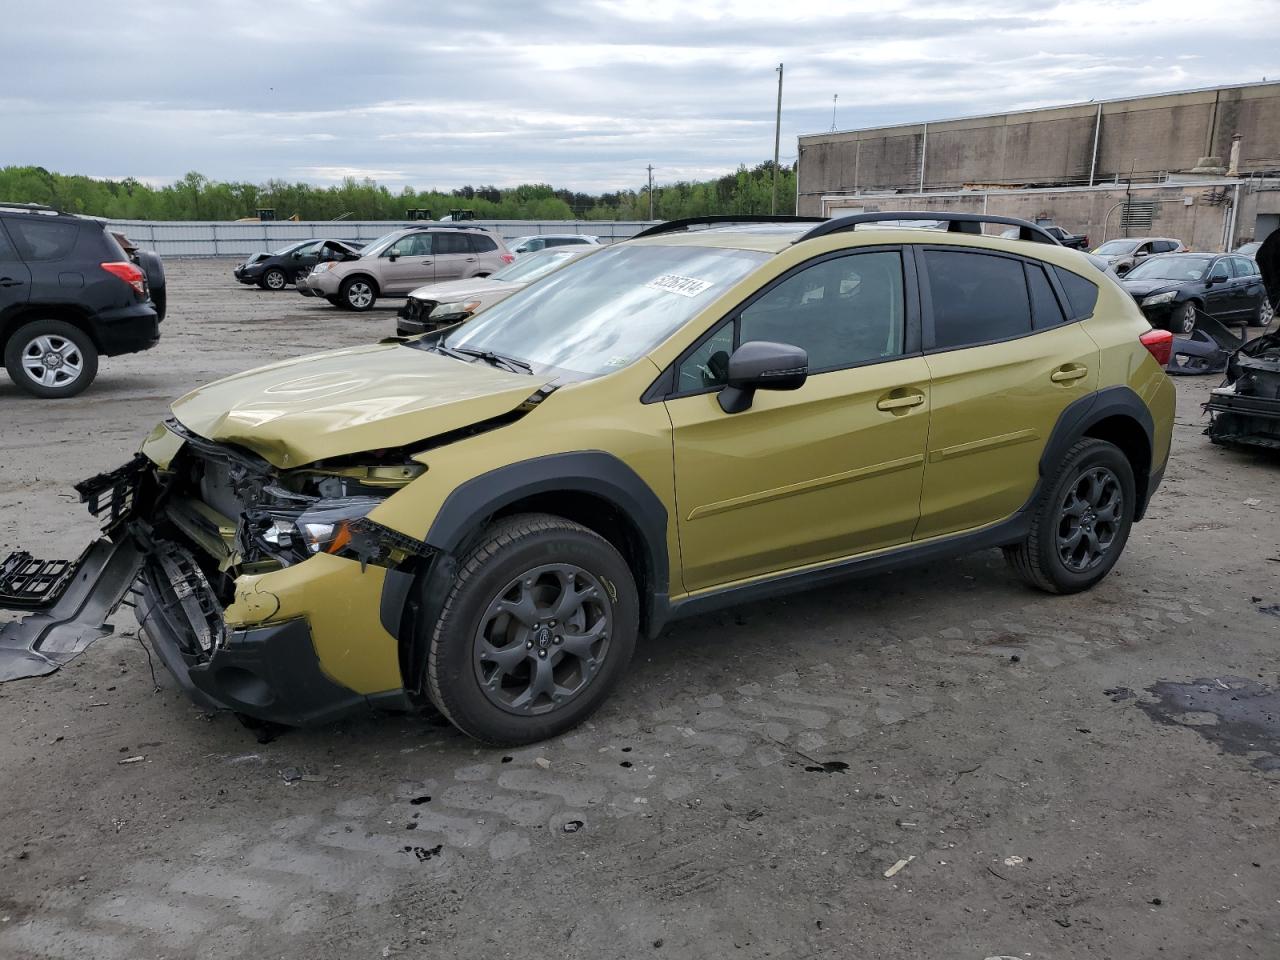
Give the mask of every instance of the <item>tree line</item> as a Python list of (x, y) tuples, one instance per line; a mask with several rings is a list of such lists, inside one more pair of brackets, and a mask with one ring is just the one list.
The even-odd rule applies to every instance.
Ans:
[[(540, 184), (524, 184), (511, 188), (465, 186), (451, 191), (419, 191), (407, 186), (396, 193), (371, 179), (346, 178), (339, 184), (324, 186), (273, 179), (261, 184), (213, 180), (193, 171), (171, 184), (154, 186), (130, 177), (118, 180), (55, 173), (38, 166), (0, 166), (0, 200), (49, 204), (65, 211), (119, 220), (232, 220), (255, 216), (260, 208), (271, 208), (279, 221), (295, 216), (303, 220), (404, 220), (410, 210), (426, 210), (436, 219), (459, 209), (472, 211), (477, 219), (584, 220), (648, 220), (651, 204), (647, 187), (600, 194), (582, 193)], [(773, 163), (769, 161), (709, 181), (681, 181), (653, 188), (654, 217), (662, 220), (713, 214), (770, 213)], [(795, 213), (795, 167), (781, 165), (778, 176), (777, 213)]]

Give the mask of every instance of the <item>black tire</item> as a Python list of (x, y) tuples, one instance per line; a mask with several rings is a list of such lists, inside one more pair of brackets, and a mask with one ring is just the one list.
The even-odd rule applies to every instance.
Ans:
[(359, 312), (365, 312), (373, 308), (378, 295), (376, 283), (367, 276), (360, 275), (345, 279), (340, 286), (339, 295), (344, 307)]
[[(1071, 447), (1045, 489), (1035, 510), (1030, 533), (1023, 542), (1004, 548), (1005, 558), (1024, 581), (1040, 590), (1057, 594), (1075, 593), (1090, 588), (1110, 572), (1123, 550), (1131, 529), (1136, 503), (1136, 488), (1131, 465), (1121, 450), (1111, 443), (1086, 437)], [(1111, 511), (1087, 510), (1087, 529), (1075, 538), (1075, 532), (1086, 526), (1085, 520), (1073, 512), (1086, 477), (1109, 475), (1114, 481), (1119, 499), (1114, 521), (1103, 520), (1104, 514)], [(1081, 567), (1069, 562), (1077, 560), (1077, 553), (1067, 546), (1073, 537), (1082, 542), (1087, 553), (1090, 539), (1104, 547), (1099, 555)]]
[[(98, 366), (98, 351), (86, 333), (71, 324), (60, 320), (47, 319), (30, 322), (16, 329), (5, 346), (4, 362), (10, 377), (19, 388), (34, 396), (52, 399), (69, 397), (81, 393), (94, 381)], [(51, 355), (55, 353), (60, 357), (55, 367)]]
[(1188, 335), (1194, 330), (1196, 318), (1196, 305), (1190, 300), (1174, 307), (1170, 315), (1170, 331), (1176, 334)]
[(264, 272), (263, 276), (259, 279), (259, 285), (264, 289), (275, 291), (283, 290), (288, 285), (288, 278), (284, 271), (278, 268), (271, 268)]
[(167, 310), (167, 292), (164, 286), (151, 289), (150, 294), (153, 305), (157, 313), (157, 317), (159, 321), (164, 321)]
[(340, 309), (348, 309), (347, 304), (337, 295), (325, 298), (329, 304)]
[(1269, 327), (1274, 317), (1274, 311), (1266, 293), (1264, 292), (1253, 314), (1248, 321), (1248, 326), (1252, 327), (1265, 328)]
[[(604, 701), (625, 671), (635, 647), (639, 621), (639, 602), (633, 577), (623, 557), (609, 542), (584, 526), (548, 514), (526, 514), (503, 519), (488, 527), (460, 562), (457, 575), (435, 624), (430, 624), (425, 684), (431, 702), (462, 732), (485, 743), (511, 745), (531, 743), (562, 733), (583, 721)], [(552, 694), (534, 692), (544, 670), (549, 673)], [(551, 619), (562, 599), (572, 609), (563, 621)], [(494, 612), (498, 606), (525, 611), (534, 626), (525, 625), (525, 614)], [(509, 655), (487, 659), (485, 650)], [(565, 581), (572, 585), (572, 597), (564, 587)]]

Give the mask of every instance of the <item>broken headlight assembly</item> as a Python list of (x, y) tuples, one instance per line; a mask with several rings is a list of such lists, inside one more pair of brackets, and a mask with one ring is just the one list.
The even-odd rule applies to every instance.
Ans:
[(425, 556), (429, 551), (425, 544), (369, 520), (366, 515), (383, 501), (380, 497), (352, 496), (317, 500), (305, 506), (293, 507), (272, 507), (246, 511), (242, 528), (242, 551), (249, 559), (264, 554), (287, 566), (319, 553), (348, 557), (362, 563), (393, 564), (412, 556)]

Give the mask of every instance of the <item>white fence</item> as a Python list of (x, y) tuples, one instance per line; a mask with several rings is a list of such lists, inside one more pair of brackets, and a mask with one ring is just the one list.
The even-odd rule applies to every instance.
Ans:
[[(409, 226), (429, 226), (432, 221), (277, 221), (253, 223), (188, 221), (106, 221), (109, 230), (125, 234), (137, 245), (168, 257), (239, 256), (274, 250), (293, 242), (308, 239), (337, 239), (364, 243), (397, 229)], [(646, 221), (487, 221), (475, 220), (466, 224), (489, 230), (508, 240), (527, 235), (565, 233), (595, 235), (605, 244), (628, 238), (652, 224)]]

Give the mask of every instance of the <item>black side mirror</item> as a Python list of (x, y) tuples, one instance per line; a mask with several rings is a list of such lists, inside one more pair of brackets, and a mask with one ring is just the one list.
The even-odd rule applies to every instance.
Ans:
[(742, 344), (729, 358), (727, 384), (717, 396), (722, 410), (729, 414), (742, 412), (750, 408), (756, 390), (796, 390), (807, 381), (808, 367), (807, 352), (798, 346), (766, 341), (750, 341)]

